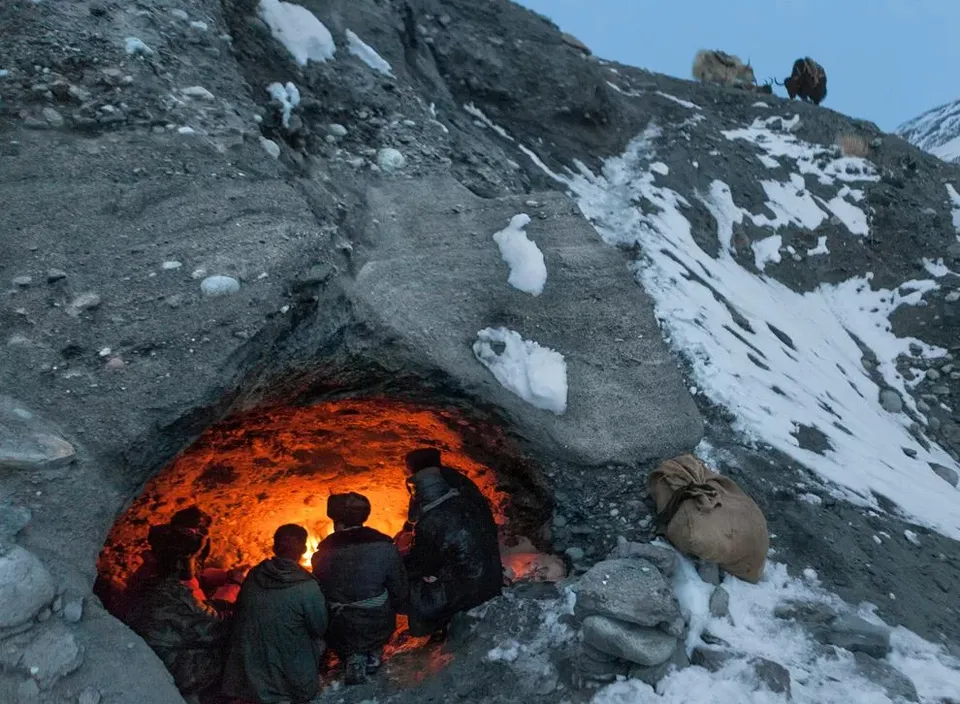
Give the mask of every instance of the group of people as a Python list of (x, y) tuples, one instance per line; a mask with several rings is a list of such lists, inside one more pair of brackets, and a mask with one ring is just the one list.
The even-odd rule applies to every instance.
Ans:
[(397, 614), (407, 614), (410, 635), (442, 639), (453, 616), (499, 595), (503, 584), (497, 527), (489, 504), (474, 482), (462, 473), (442, 465), (440, 451), (424, 447), (406, 454), (407, 486), (410, 496), (408, 518), (399, 534), (393, 538), (364, 525), (372, 510), (368, 498), (355, 492), (329, 495), (326, 509), (335, 531), (319, 544), (308, 571), (300, 563), (307, 550), (308, 530), (296, 524), (281, 525), (274, 533), (273, 556), (250, 569), (221, 570), (204, 567), (212, 518), (195, 506), (180, 511), (166, 524), (149, 529), (149, 550), (142, 565), (129, 581), (124, 598), (111, 609), (145, 639), (169, 669), (180, 691), (199, 700), (236, 701), (260, 704), (300, 704), (317, 696), (324, 649), (330, 647), (344, 664), (346, 684), (362, 683), (380, 667), (383, 649), (397, 628)]

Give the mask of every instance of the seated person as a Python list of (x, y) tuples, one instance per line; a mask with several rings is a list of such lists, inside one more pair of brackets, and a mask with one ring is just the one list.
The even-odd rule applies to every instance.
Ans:
[(319, 667), (323, 649), (321, 639), (327, 627), (327, 611), (323, 594), (314, 576), (298, 563), (307, 550), (308, 533), (302, 526), (287, 524), (278, 528), (274, 535), (274, 556), (252, 567), (236, 599), (236, 616), (221, 691), (225, 695), (260, 704), (302, 704), (314, 698), (319, 690)]
[(346, 667), (346, 684), (358, 684), (379, 669), (383, 649), (396, 629), (396, 613), (403, 610), (407, 595), (407, 577), (399, 554), (390, 537), (363, 525), (369, 516), (371, 508), (369, 500), (363, 495), (351, 492), (344, 494), (333, 494), (328, 499), (326, 515), (334, 521), (334, 532), (320, 543), (312, 559), (313, 571), (325, 595), (330, 615), (330, 622), (326, 637), (328, 645), (335, 651)]
[(209, 531), (213, 518), (194, 504), (175, 513), (169, 523), (150, 526), (147, 541), (150, 547), (142, 553), (142, 563), (131, 576), (125, 587), (118, 584), (108, 584), (104, 578), (99, 577), (93, 591), (100, 597), (108, 611), (125, 622), (130, 605), (140, 600), (144, 591), (158, 576), (155, 541), (160, 536), (165, 535), (169, 527), (195, 530), (203, 536), (204, 544), (195, 559), (196, 578), (208, 599), (218, 592), (218, 599), (228, 601), (235, 597), (236, 590), (220, 590), (232, 581), (239, 581), (244, 571), (229, 571), (203, 566), (210, 552)]
[(197, 556), (203, 548), (205, 537), (200, 531), (169, 526), (155, 530), (153, 538), (156, 578), (145, 586), (137, 601), (131, 604), (128, 614), (129, 624), (159, 656), (173, 676), (176, 685), (184, 695), (201, 695), (213, 693), (219, 688), (229, 630), (229, 614), (214, 608), (206, 599), (195, 576)]

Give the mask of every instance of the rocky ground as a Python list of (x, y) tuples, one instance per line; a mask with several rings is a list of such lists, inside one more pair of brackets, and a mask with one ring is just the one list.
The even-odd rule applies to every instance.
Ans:
[[(748, 197), (742, 206), (762, 210), (761, 167), (718, 130), (749, 124), (756, 96), (692, 83), (598, 60), (543, 18), (502, 0), (482, 4), (445, 0), (304, 2), (331, 30), (339, 48), (335, 60), (298, 67), (257, 15), (255, 0), (146, 1), (133, 5), (97, 0), (56, 3), (15, 0), (0, 5), (0, 196), (5, 215), (0, 243), (3, 414), (0, 418), (0, 588), (25, 579), (30, 593), (0, 607), (2, 701), (107, 701), (174, 702), (172, 686), (145, 645), (103, 611), (89, 593), (99, 549), (114, 517), (152, 474), (214, 419), (251, 406), (348, 393), (385, 393), (455, 403), (506, 427), (510, 446), (477, 450), (522, 455), (540, 470), (555, 504), (548, 538), (578, 576), (611, 552), (619, 535), (642, 541), (654, 535), (643, 477), (657, 460), (694, 447), (704, 431), (723, 468), (756, 497), (770, 521), (775, 557), (798, 571), (811, 566), (846, 600), (879, 604), (879, 615), (934, 641), (960, 633), (958, 545), (887, 513), (868, 514), (832, 498), (805, 469), (731, 435), (724, 412), (687, 393), (682, 368), (662, 343), (647, 297), (626, 271), (635, 253), (603, 247), (575, 207), (515, 140), (534, 147), (546, 166), (559, 171), (579, 160), (594, 170), (644, 128), (651, 117), (675, 127), (662, 158), (674, 183), (704, 187), (717, 177)], [(875, 127), (821, 108), (793, 103), (800, 138), (830, 148), (841, 134), (858, 136), (883, 177), (866, 189), (873, 238), (832, 238), (829, 258), (802, 254), (841, 224), (827, 221), (818, 234), (784, 227), (783, 242), (797, 252), (766, 271), (800, 292), (871, 270), (879, 287), (931, 276), (924, 259), (954, 266), (959, 258), (944, 182), (959, 172)], [(571, 415), (535, 414), (486, 375), (468, 352), (473, 333), (488, 324), (512, 325), (571, 352)], [(438, 698), (451, 687), (477, 701), (511, 701), (515, 694), (486, 655), (518, 613), (533, 614), (519, 631), (533, 638), (541, 613), (508, 600), (474, 638), (459, 642), (454, 668), (395, 696)], [(543, 245), (557, 293), (536, 301), (507, 287), (495, 248), (478, 244), (522, 209), (533, 217), (529, 230)], [(960, 366), (903, 358), (901, 368), (918, 378), (918, 423), (956, 457), (960, 449), (960, 421), (950, 403), (960, 391)], [(957, 276), (939, 270), (941, 289), (893, 317), (896, 332), (954, 349)], [(345, 30), (357, 32), (392, 65), (392, 76), (376, 72), (345, 50)], [(294, 82), (302, 98), (287, 120), (267, 85)], [(575, 678), (561, 666), (551, 687), (531, 674), (528, 690), (550, 701)], [(704, 209), (693, 216), (704, 247), (716, 247), (712, 217)], [(750, 267), (752, 229), (737, 232), (738, 260)], [(695, 130), (678, 98), (704, 106)], [(886, 394), (885, 404), (900, 413), (903, 400)], [(623, 300), (635, 301), (636, 316), (623, 316)], [(486, 120), (509, 130), (504, 138)]]

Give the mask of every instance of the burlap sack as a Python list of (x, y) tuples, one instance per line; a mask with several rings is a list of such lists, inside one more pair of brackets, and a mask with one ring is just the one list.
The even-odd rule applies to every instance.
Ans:
[(767, 523), (758, 505), (732, 480), (709, 470), (698, 458), (688, 454), (664, 462), (648, 477), (648, 490), (656, 503), (658, 514), (667, 521), (665, 528), (666, 538), (681, 552), (715, 563), (738, 578), (754, 583), (762, 577), (769, 541)]

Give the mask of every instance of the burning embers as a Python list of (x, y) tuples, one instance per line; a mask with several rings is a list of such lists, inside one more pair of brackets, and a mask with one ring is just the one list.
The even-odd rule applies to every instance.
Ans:
[(296, 523), (309, 530), (308, 553), (302, 562), (306, 567), (317, 544), (334, 530), (326, 515), (326, 501), (329, 494), (355, 491), (368, 497), (373, 507), (367, 525), (393, 537), (400, 531), (407, 516), (409, 496), (405, 484), (404, 457), (407, 452), (425, 444), (442, 450), (444, 464), (465, 473), (477, 484), (490, 503), (498, 524), (506, 524), (507, 495), (496, 486), (494, 473), (464, 452), (464, 439), (451, 427), (467, 422), (459, 418), (404, 403), (381, 400), (348, 400), (248, 414), (213, 426), (153, 479), (111, 530), (99, 560), (100, 577), (122, 588), (141, 562), (149, 526), (166, 522), (181, 508), (196, 503), (214, 517), (208, 566), (228, 569), (240, 565), (252, 565), (270, 556), (274, 529), (285, 523)]

